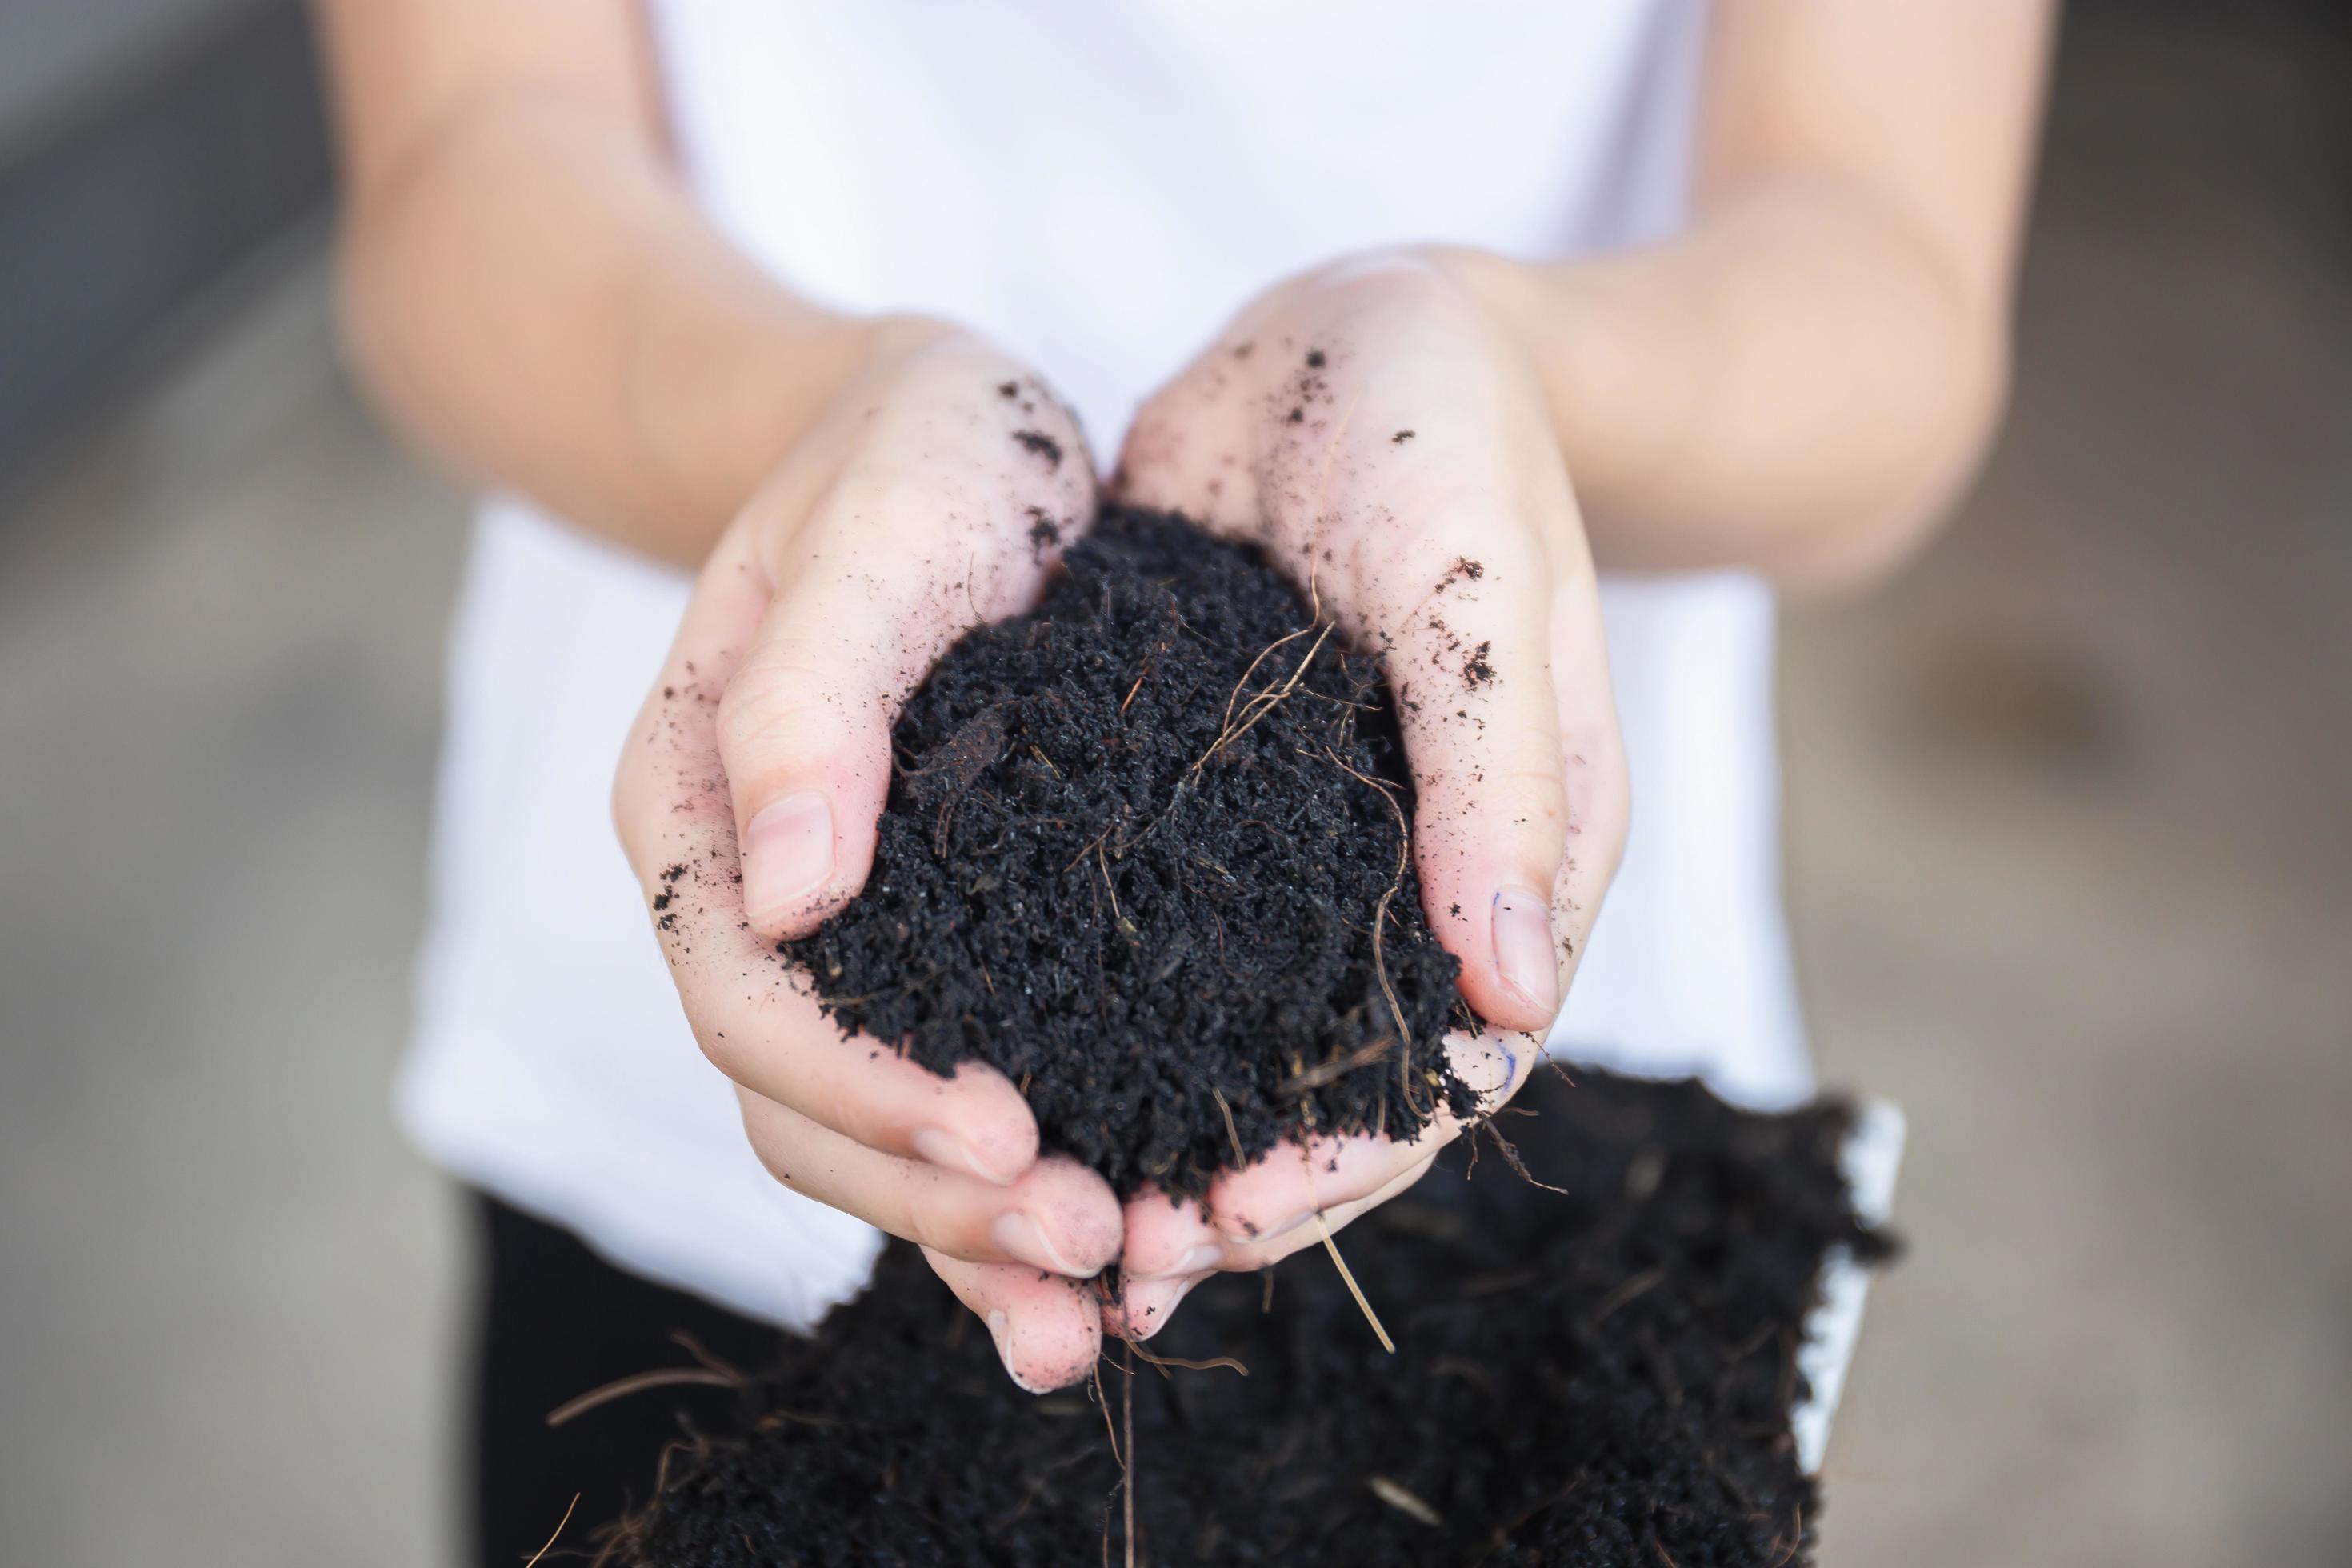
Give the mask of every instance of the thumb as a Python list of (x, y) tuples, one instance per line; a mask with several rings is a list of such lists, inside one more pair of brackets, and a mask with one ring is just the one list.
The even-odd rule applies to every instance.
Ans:
[(876, 604), (820, 552), (805, 572), (775, 595), (742, 661), (725, 688), (717, 714), (717, 742), (737, 821), (745, 914), (755, 931), (771, 939), (811, 931), (860, 889), (871, 866), (890, 773), (890, 726), (899, 700), (927, 663), (959, 630), (951, 619), (929, 610), (922, 594), (889, 608)]
[(746, 563), (774, 584), (772, 599), (718, 705), (717, 745), (737, 820), (746, 916), (755, 932), (776, 939), (805, 934), (855, 896), (870, 872), (892, 770), (891, 726), (904, 701), (958, 638), (975, 626), (1015, 614), (1034, 604), (1064, 541), (1088, 517), (1092, 480), (1078, 462), (1049, 488), (947, 452), (936, 468), (887, 458), (851, 466), (799, 529), (790, 531), (767, 561)]
[(904, 700), (958, 637), (978, 623), (1014, 613), (1034, 599), (1043, 568), (1025, 547), (1009, 559), (1003, 551), (924, 557), (861, 540), (820, 526), (814, 546), (776, 593), (740, 665), (727, 684), (717, 712), (719, 751), (737, 817), (746, 917), (761, 935), (783, 939), (811, 931), (856, 894), (870, 872), (892, 769), (891, 726)]

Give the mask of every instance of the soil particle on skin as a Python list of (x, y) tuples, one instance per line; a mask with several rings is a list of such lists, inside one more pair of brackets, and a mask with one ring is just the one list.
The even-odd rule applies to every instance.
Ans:
[(1402, 837), (1413, 804), (1398, 734), (1372, 660), (1358, 656), (1257, 553), (1164, 516), (1114, 510), (1071, 549), (1035, 613), (971, 633), (945, 657), (895, 724), (896, 768), (866, 891), (817, 932), (778, 950), (809, 973), (827, 1012), (942, 1074), (977, 1058), (1024, 1087), (1046, 1148), (1073, 1153), (1126, 1196), (1148, 1185), (1197, 1199), (1215, 1173), (1318, 1132), (1414, 1134), (1438, 1105), (1467, 1115), (1475, 1100), (1444, 1064), (1443, 1035), (1469, 1019), (1454, 984), (1458, 966), (1431, 933)]
[(1493, 683), (1496, 678), (1496, 673), (1488, 658), (1492, 642), (1482, 641), (1464, 661), (1462, 671), (1465, 687), (1475, 689)]
[(1055, 438), (1041, 431), (1031, 429), (1014, 431), (1012, 437), (1025, 449), (1045, 458), (1049, 468), (1058, 469), (1064, 456), (1062, 446)]
[(1475, 1161), (1457, 1143), (1431, 1176), (1346, 1232), (1349, 1267), (1399, 1343), (1383, 1356), (1319, 1247), (1300, 1252), (1261, 1279), (1213, 1278), (1145, 1352), (1198, 1363), (1232, 1356), (1248, 1369), (1155, 1367), (1114, 1345), (1094, 1384), (1034, 1398), (1009, 1384), (988, 1337), (906, 1245), (892, 1243), (867, 1293), (783, 1352), (743, 1393), (740, 1432), (673, 1447), (653, 1501), (609, 1537), (614, 1558), (631, 1568), (718, 1568), (834, 1563), (1041, 1565), (1124, 1560), (1123, 1472), (1106, 1419), (1124, 1428), (1118, 1452), (1131, 1468), (1138, 1564), (1503, 1564), (1524, 1568), (1801, 1568), (1813, 1560), (1822, 1498), (1796, 1463), (1789, 1414), (1809, 1393), (1795, 1356), (1831, 1247), (1878, 1262), (1892, 1247), (1853, 1218), (1837, 1163), (1851, 1114), (1834, 1103), (1777, 1117), (1732, 1110), (1693, 1084), (1649, 1084), (1578, 1071), (1576, 1087), (1542, 1073), (1519, 1098), (1538, 1114), (1505, 1119), (1531, 1182), (1493, 1144)]
[(1482, 563), (1466, 557), (1456, 557), (1431, 590), (1432, 596), (1441, 594), (1465, 581), (1476, 582), (1483, 579), (1486, 570)]

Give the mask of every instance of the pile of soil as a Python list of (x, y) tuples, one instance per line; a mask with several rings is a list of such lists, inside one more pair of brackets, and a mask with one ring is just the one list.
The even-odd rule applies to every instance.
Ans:
[(1778, 1117), (1732, 1111), (1699, 1088), (1580, 1074), (1578, 1089), (1544, 1075), (1521, 1097), (1538, 1115), (1508, 1121), (1540, 1187), (1498, 1161), (1450, 1150), (1430, 1177), (1346, 1233), (1352, 1268), (1400, 1346), (1385, 1357), (1319, 1249), (1300, 1253), (1264, 1277), (1227, 1277), (1202, 1286), (1147, 1352), (1164, 1360), (1235, 1357), (1248, 1368), (1155, 1366), (1123, 1346), (1108, 1352), (1095, 1386), (1034, 1399), (1008, 1383), (985, 1333), (903, 1245), (886, 1252), (874, 1286), (745, 1388), (742, 1432), (720, 1441), (697, 1436), (667, 1451), (654, 1501), (606, 1538), (607, 1560), (643, 1568), (725, 1568), (819, 1563), (1052, 1565), (1125, 1561), (1130, 1500), (1137, 1564), (1550, 1564), (1569, 1568), (1790, 1568), (1811, 1561), (1821, 1499), (1795, 1459), (1789, 1413), (1808, 1393), (1795, 1359), (1825, 1254), (1835, 1245), (1876, 1261), (1891, 1248), (1853, 1216), (1836, 1161), (1852, 1117), (1837, 1103)]
[(1037, 611), (970, 634), (941, 660), (895, 723), (896, 768), (866, 891), (822, 930), (779, 950), (811, 973), (826, 1010), (943, 1075), (968, 1058), (990, 1063), (1024, 1089), (1046, 1147), (1068, 1152), (1103, 1174), (1122, 1198), (1149, 1184), (1197, 1198), (1214, 1174), (1309, 1131), (1412, 1133), (1443, 1103), (1466, 1115), (1475, 1098), (1444, 1066), (1444, 1032), (1473, 1024), (1454, 984), (1458, 966), (1430, 932), (1405, 845), (1413, 792), (1377, 665), (1353, 650), (1254, 549), (1214, 540), (1177, 518), (1113, 509), (1069, 552)]

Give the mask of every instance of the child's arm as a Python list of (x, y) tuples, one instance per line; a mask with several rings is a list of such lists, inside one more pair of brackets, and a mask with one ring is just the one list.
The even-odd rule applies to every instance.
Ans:
[(1796, 582), (1833, 583), (1869, 574), (1924, 539), (1969, 478), (1996, 426), (2007, 387), (2011, 300), (2054, 13), (2053, 0), (1728, 0), (1716, 10), (1704, 86), (1693, 222), (1671, 243), (1622, 257), (1530, 266), (1465, 255), (1451, 258), (1532, 353), (1601, 565), (1635, 570), (1748, 566)]
[(339, 273), (346, 342), (359, 378), (405, 436), (474, 481), (522, 492), (579, 524), (677, 564), (697, 565), (766, 472), (807, 432), (839, 387), (878, 353), (943, 329), (923, 322), (856, 321), (821, 310), (776, 286), (716, 233), (679, 188), (669, 164), (663, 111), (637, 6), (624, 0), (316, 0), (336, 98), (347, 201)]
[[(1259, 542), (1388, 666), (1416, 789), (1413, 846), (1426, 916), (1461, 963), (1460, 990), (1487, 1028), (1454, 1041), (1455, 1070), (1496, 1106), (1523, 1082), (1580, 959), (1627, 832), (1628, 795), (1599, 614), (1594, 567), (1747, 567), (1814, 583), (1852, 580), (1892, 560), (1937, 521), (1991, 434), (2005, 383), (2008, 298), (2048, 40), (2049, 0), (1722, 0), (1715, 14), (1693, 223), (1666, 245), (1616, 258), (1537, 265), (1442, 248), (1343, 260), (1276, 285), (1138, 415), (1116, 482), (1125, 495)], [(1260, 1268), (1409, 1186), (1460, 1124), (1443, 1117), (1414, 1142), (1328, 1138), (1219, 1178), (1206, 1215), (1143, 1195), (1129, 1206), (1123, 1328), (1148, 1334), (1208, 1271)]]
[(319, 0), (340, 101), (350, 207), (341, 263), (347, 334), (359, 375), (410, 437), (478, 482), (518, 490), (614, 540), (702, 572), (677, 645), (620, 763), (614, 814), (698, 1040), (739, 1088), (751, 1144), (782, 1183), (925, 1247), (936, 1269), (991, 1328), (1013, 1375), (1036, 1387), (1083, 1376), (1099, 1342), (1096, 1309), (1076, 1282), (1117, 1255), (1120, 1211), (1102, 1178), (1061, 1156), (1039, 1157), (1034, 1117), (1009, 1080), (976, 1065), (944, 1081), (874, 1042), (843, 1039), (773, 949), (856, 893), (871, 861), (896, 705), (966, 627), (1024, 608), (1096, 501), (1090, 463), (1073, 420), (1033, 375), (988, 344), (930, 321), (847, 321), (781, 290), (708, 225), (672, 178), (636, 6), (623, 0)]

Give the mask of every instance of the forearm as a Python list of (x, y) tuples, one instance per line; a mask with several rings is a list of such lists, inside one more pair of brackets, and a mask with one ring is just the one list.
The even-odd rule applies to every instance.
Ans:
[(1999, 418), (2007, 372), (2005, 302), (1974, 289), (1897, 206), (1849, 182), (1823, 179), (1761, 184), (1727, 197), (1674, 242), (1624, 256), (1530, 267), (1475, 258), (1468, 268), (1514, 333), (1533, 351), (1598, 561), (1613, 569), (1653, 570), (1747, 566), (1789, 580), (1835, 583), (1865, 574), (1903, 552), (1934, 523), (1972, 470)]
[(354, 196), (341, 253), (341, 299), (347, 343), (358, 373), (392, 419), (420, 446), (478, 483), (515, 489), (614, 540), (677, 563), (695, 564), (763, 475), (893, 327), (836, 317), (796, 299), (763, 277), (696, 213), (652, 148), (612, 120), (552, 93), (504, 93), (447, 121)]

